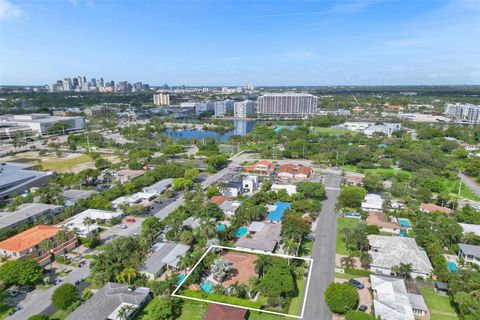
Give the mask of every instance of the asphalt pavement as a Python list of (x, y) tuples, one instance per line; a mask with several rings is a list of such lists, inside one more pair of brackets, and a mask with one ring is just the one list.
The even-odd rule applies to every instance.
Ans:
[(324, 293), (329, 285), (334, 279), (335, 258), (336, 246), (336, 217), (335, 213), (336, 201), (340, 191), (341, 178), (340, 173), (327, 172), (325, 179), (326, 195), (327, 199), (323, 201), (323, 205), (317, 223), (317, 228), (315, 234), (315, 240), (313, 245), (311, 258), (313, 259), (313, 264), (307, 296), (306, 304), (303, 319), (308, 320), (328, 320), (332, 319), (332, 314), (326, 304)]
[(472, 178), (469, 177), (461, 173), (458, 174), (458, 175), (462, 182), (472, 190), (476, 195), (480, 196), (480, 185), (473, 181)]

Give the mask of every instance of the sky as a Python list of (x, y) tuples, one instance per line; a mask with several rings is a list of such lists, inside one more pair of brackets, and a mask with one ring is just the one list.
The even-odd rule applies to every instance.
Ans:
[(480, 0), (418, 0), (402, 1), (380, 0), (321, 1), (281, 0), (274, 1), (224, 0), (210, 1), (112, 0), (0, 0), (0, 85), (37, 85), (50, 84), (59, 79), (83, 75), (88, 79), (102, 77), (107, 80), (176, 85), (199, 86), (215, 85), (236, 86), (250, 84), (258, 85), (437, 85), (480, 84)]

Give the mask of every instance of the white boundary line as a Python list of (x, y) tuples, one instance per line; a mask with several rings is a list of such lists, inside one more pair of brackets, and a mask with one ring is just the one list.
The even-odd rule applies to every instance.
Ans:
[[(187, 275), (178, 285), (172, 293), (171, 296), (197, 301), (209, 303), (213, 303), (221, 305), (234, 307), (249, 310), (266, 313), (293, 318), (302, 319), (304, 314), (307, 299), (308, 291), (313, 264), (314, 259), (308, 258), (277, 254), (260, 252), (238, 248), (234, 248), (230, 247), (215, 245), (211, 245), (193, 267)], [(300, 316), (283, 313), (260, 309), (247, 307), (210, 300), (203, 299), (180, 295), (176, 294), (183, 284), (204, 258), (213, 248), (225, 249), (227, 250), (244, 252), (252, 254), (260, 254), (279, 257), (289, 259), (297, 259), (307, 261), (309, 262), (309, 270), (307, 278), (307, 283), (304, 289), (305, 295), (303, 298), (302, 310)]]

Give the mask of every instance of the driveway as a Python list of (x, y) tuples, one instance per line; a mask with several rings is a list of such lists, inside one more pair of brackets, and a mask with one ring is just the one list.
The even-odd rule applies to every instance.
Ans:
[(476, 182), (470, 177), (461, 173), (458, 174), (458, 175), (462, 182), (472, 190), (476, 195), (480, 196), (480, 185)]
[(341, 177), (339, 172), (327, 172), (325, 178), (325, 183), (327, 199), (323, 201), (322, 209), (317, 224), (311, 258), (313, 259), (313, 266), (308, 289), (304, 315), (303, 319), (310, 320), (323, 320), (332, 318), (332, 314), (326, 304), (324, 294), (329, 284), (334, 281), (334, 276), (336, 244), (336, 216), (335, 214), (336, 200), (340, 192)]
[[(362, 283), (365, 287), (366, 288), (359, 290), (358, 288), (357, 290), (360, 296), (359, 305), (365, 305), (369, 308), (364, 312), (369, 313), (370, 313), (373, 302), (372, 296), (369, 290), (371, 286), (368, 277), (360, 277), (354, 279)], [(338, 283), (343, 283), (348, 281), (348, 279), (340, 278), (335, 278), (335, 282)]]

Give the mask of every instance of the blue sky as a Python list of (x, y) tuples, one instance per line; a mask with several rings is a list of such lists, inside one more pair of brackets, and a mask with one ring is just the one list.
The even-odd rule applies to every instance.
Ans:
[(0, 0), (0, 84), (49, 84), (60, 78), (82, 75), (110, 80), (141, 81), (155, 85), (167, 83), (171, 85), (243, 85), (249, 83), (257, 85), (377, 85), (480, 84), (480, 0), (422, 1), (359, 0), (355, 1), (208, 1), (48, 0)]

